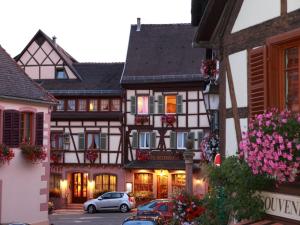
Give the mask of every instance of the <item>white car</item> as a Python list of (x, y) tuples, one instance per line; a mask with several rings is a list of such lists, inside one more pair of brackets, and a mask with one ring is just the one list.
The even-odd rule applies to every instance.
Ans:
[(104, 194), (95, 199), (92, 199), (85, 202), (83, 206), (84, 210), (88, 212), (89, 213), (94, 213), (98, 211), (107, 210), (116, 210), (120, 211), (124, 213), (129, 211), (135, 207), (135, 201), (134, 197), (130, 197), (126, 192), (108, 192)]

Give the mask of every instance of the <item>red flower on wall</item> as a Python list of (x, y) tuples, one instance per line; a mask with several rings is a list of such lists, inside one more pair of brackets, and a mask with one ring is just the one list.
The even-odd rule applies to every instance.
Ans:
[(0, 144), (0, 165), (5, 164), (5, 163), (9, 164), (10, 160), (14, 157), (14, 153), (12, 149), (8, 148), (6, 145), (2, 144)]
[(164, 115), (161, 117), (161, 121), (166, 124), (169, 125), (174, 125), (172, 124), (176, 122), (176, 116), (174, 115)]
[(140, 161), (145, 161), (150, 159), (150, 152), (147, 150), (143, 150), (137, 149), (136, 152), (136, 159)]
[(88, 151), (87, 149), (86, 155), (86, 159), (90, 161), (91, 163), (95, 163), (95, 162), (98, 157), (98, 150), (93, 149), (89, 149)]
[(148, 116), (142, 115), (136, 115), (135, 118), (135, 122), (136, 124), (140, 124), (143, 125), (145, 123), (149, 122), (149, 120)]
[(61, 160), (62, 156), (60, 152), (51, 152), (50, 157), (51, 161), (55, 163), (59, 163)]

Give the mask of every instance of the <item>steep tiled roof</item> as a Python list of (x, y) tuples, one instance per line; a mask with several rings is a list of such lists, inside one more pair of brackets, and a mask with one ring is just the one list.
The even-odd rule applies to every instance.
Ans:
[(33, 101), (52, 103), (55, 103), (55, 99), (46, 91), (28, 77), (25, 73), (0, 45), (0, 97), (5, 98), (14, 98)]
[(196, 48), (192, 48), (192, 39), (196, 29), (189, 24), (173, 24), (145, 25), (141, 24), (141, 31), (136, 31), (137, 26), (132, 24), (131, 29), (128, 49), (126, 62), (121, 82), (123, 84), (130, 83), (163, 82), (198, 81), (202, 80), (200, 73), (201, 60), (204, 59), (205, 52), (204, 49)]
[(78, 71), (82, 78), (82, 80), (74, 79), (62, 80), (40, 80), (42, 86), (46, 89), (51, 93), (57, 95), (114, 95), (121, 95), (120, 84), (120, 80), (123, 69), (124, 63), (73, 63), (74, 68)]

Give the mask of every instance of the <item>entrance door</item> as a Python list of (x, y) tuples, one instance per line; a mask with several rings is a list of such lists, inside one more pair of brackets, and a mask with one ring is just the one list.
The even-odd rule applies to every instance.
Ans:
[(157, 178), (157, 198), (168, 198), (168, 176), (166, 175), (158, 175)]
[(72, 195), (72, 202), (75, 203), (82, 203), (86, 201), (87, 199), (87, 182), (88, 174), (86, 173), (73, 173), (72, 176), (72, 182), (73, 186)]

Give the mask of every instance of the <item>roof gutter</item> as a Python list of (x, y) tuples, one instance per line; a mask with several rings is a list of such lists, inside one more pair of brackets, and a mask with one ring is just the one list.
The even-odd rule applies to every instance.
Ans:
[(32, 102), (41, 104), (52, 105), (56, 105), (57, 103), (58, 102), (53, 102), (40, 100), (34, 99), (29, 99), (25, 98), (17, 97), (10, 96), (0, 95), (0, 99), (11, 100), (23, 101), (28, 102)]

